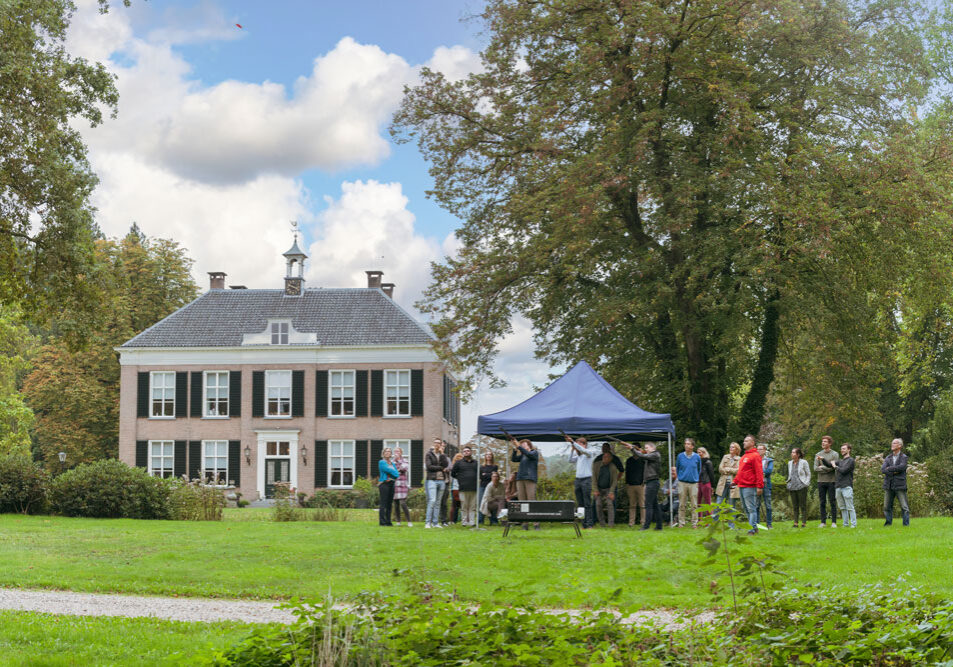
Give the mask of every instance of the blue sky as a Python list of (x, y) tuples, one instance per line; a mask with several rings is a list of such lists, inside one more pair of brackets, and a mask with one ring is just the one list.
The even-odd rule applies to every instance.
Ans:
[[(129, 9), (116, 2), (105, 17), (97, 12), (95, 0), (80, 0), (66, 47), (73, 53), (104, 63), (116, 75), (120, 98), (118, 116), (93, 129), (81, 128), (100, 182), (93, 199), (101, 229), (109, 236), (122, 235), (135, 220), (148, 235), (174, 239), (189, 251), (196, 280), (204, 287), (208, 271), (226, 271), (227, 283), (259, 287), (280, 287), (284, 269), (281, 253), (291, 245), (290, 220), (299, 220), (309, 258), (308, 286), (363, 286), (365, 269), (379, 269), (397, 286), (395, 298), (410, 311), (429, 281), (429, 264), (454, 252), (457, 221), (424, 196), (432, 181), (415, 145), (394, 145), (387, 130), (405, 86), (416, 83), (420, 66), (433, 67), (454, 80), (479, 69), (480, 23), (460, 20), (481, 11), (478, 1), (381, 0), (289, 2), (137, 1)], [(464, 438), (475, 428), (476, 415), (502, 409), (522, 400), (543, 383), (550, 368), (533, 360), (530, 328), (518, 320), (514, 334), (502, 342), (498, 372), (511, 383), (505, 390), (484, 388), (463, 412)]]

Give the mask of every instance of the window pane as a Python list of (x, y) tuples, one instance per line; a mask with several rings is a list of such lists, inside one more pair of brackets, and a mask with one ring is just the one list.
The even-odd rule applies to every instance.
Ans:
[(279, 455), (289, 455), (290, 450), (290, 446), (288, 442), (278, 442), (278, 451)]

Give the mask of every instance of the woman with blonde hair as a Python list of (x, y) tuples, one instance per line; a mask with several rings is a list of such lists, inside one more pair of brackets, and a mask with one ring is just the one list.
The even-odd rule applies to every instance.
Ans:
[(722, 503), (727, 497), (733, 507), (737, 508), (737, 502), (740, 497), (740, 490), (733, 483), (734, 476), (737, 474), (741, 456), (741, 446), (736, 442), (732, 442), (729, 447), (729, 452), (724, 455), (719, 465), (719, 471), (720, 475), (716, 489), (716, 503)]
[(381, 454), (382, 458), (379, 462), (379, 492), (380, 496), (379, 505), (379, 526), (392, 526), (391, 518), (392, 504), (394, 496), (395, 482), (400, 474), (398, 470), (391, 461), (392, 453), (391, 448), (384, 448)]
[[(714, 468), (710, 458), (710, 454), (705, 447), (698, 447), (698, 453), (701, 458), (701, 469), (699, 477), (697, 504), (700, 506), (704, 504), (711, 504), (712, 500), (712, 485), (716, 479)], [(707, 516), (709, 512), (700, 512), (699, 516)]]
[(407, 500), (409, 493), (409, 482), (408, 478), (409, 464), (403, 457), (402, 447), (396, 447), (394, 450), (393, 463), (400, 474), (395, 483), (394, 492), (393, 511), (396, 516), (396, 525), (401, 526), (401, 511), (403, 510), (407, 523), (407, 527), (412, 527)]

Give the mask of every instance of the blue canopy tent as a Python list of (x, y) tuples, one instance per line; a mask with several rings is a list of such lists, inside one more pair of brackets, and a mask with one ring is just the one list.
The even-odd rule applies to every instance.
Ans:
[(673, 465), (674, 456), (672, 447), (675, 431), (670, 415), (647, 412), (628, 400), (606, 381), (586, 361), (580, 361), (565, 374), (538, 393), (512, 408), (478, 418), (478, 434), (498, 438), (506, 438), (506, 434), (535, 441), (561, 441), (565, 432), (571, 436), (585, 436), (590, 440), (602, 440), (613, 438), (628, 441), (667, 441), (669, 468)]

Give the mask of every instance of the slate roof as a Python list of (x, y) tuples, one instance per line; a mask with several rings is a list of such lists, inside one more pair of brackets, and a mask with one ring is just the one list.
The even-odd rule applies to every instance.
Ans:
[(301, 296), (285, 296), (283, 290), (267, 289), (210, 290), (123, 344), (122, 348), (176, 347), (241, 347), (243, 334), (264, 332), (268, 319), (289, 318), (296, 331), (316, 334), (318, 345), (417, 345), (433, 343), (432, 334), (378, 288), (321, 288), (304, 290)]

